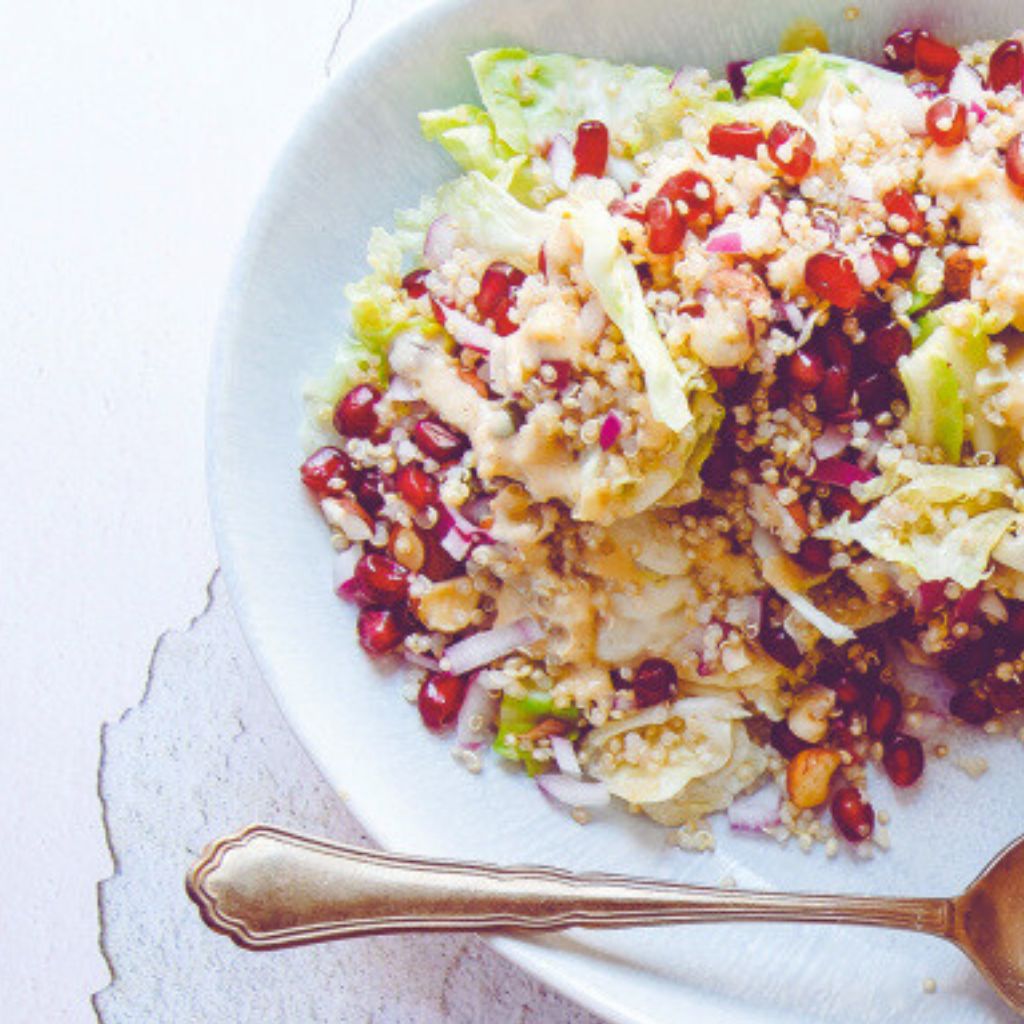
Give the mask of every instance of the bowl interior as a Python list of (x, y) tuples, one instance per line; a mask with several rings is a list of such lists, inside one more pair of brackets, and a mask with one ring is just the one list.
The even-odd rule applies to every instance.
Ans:
[[(669, 847), (664, 829), (615, 809), (582, 828), (544, 799), (532, 784), (493, 761), (478, 778), (461, 770), (400, 695), (399, 677), (369, 664), (355, 642), (353, 615), (331, 592), (331, 549), (321, 520), (298, 486), (303, 385), (330, 365), (347, 321), (342, 284), (361, 275), (368, 231), (453, 173), (446, 155), (419, 138), (416, 111), (474, 98), (465, 57), (481, 47), (508, 44), (669, 66), (696, 65), (721, 70), (727, 60), (773, 52), (793, 18), (811, 16), (826, 28), (834, 49), (860, 56), (877, 56), (886, 33), (903, 25), (925, 25), (953, 40), (1004, 35), (1019, 14), (1007, 3), (863, 2), (852, 20), (842, 2), (718, 0), (713, 6), (691, 0), (591, 0), (586, 5), (534, 0), (437, 3), (401, 25), (345, 66), (300, 125), (279, 161), (256, 210), (227, 299), (212, 380), (209, 465), (214, 519), (224, 570), (246, 635), (286, 715), (330, 782), (347, 796), (363, 823), (388, 847), (440, 855), (626, 872), (712, 884), (728, 877), (745, 886), (919, 894), (957, 891), (1019, 827), (1009, 809), (1019, 792), (1012, 775), (1018, 744), (986, 740), (991, 771), (978, 783), (947, 764), (931, 765), (922, 793), (896, 794), (879, 779), (877, 804), (893, 813), (893, 851), (866, 862), (843, 853), (837, 860), (719, 831), (717, 851), (700, 857)], [(732, 926), (600, 934), (580, 932), (542, 940), (498, 940), (505, 953), (611, 1018), (633, 1021), (674, 1020), (689, 1009), (703, 1021), (926, 1020), (971, 1021), (1001, 1019), (1004, 1011), (955, 951), (918, 937), (819, 928)], [(939, 995), (921, 997), (924, 976), (939, 978)]]

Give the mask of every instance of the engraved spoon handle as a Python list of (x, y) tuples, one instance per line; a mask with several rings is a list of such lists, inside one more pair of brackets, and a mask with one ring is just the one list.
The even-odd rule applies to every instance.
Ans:
[(550, 868), (510, 868), (397, 855), (309, 838), (268, 826), (255, 825), (211, 845), (188, 874), (187, 888), (207, 924), (248, 949), (268, 949), (343, 938), (409, 931), (490, 931), (506, 929), (555, 930), (571, 927), (621, 927), (736, 920), (844, 923), (905, 929), (949, 937), (952, 924), (952, 901), (945, 899), (905, 899), (765, 893), (715, 889), (597, 874), (578, 874)]

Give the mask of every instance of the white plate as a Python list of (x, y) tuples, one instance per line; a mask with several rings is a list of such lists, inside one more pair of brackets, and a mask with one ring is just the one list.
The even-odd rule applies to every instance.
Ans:
[[(346, 65), (302, 122), (278, 163), (258, 206), (228, 296), (213, 376), (210, 422), (210, 480), (215, 523), (223, 565), (243, 628), (284, 712), (323, 772), (385, 847), (507, 863), (544, 863), (707, 883), (732, 875), (741, 885), (915, 894), (954, 892), (1004, 843), (1021, 832), (1021, 747), (1010, 740), (985, 742), (993, 769), (976, 783), (948, 763), (929, 765), (922, 793), (896, 794), (880, 780), (875, 803), (893, 812), (893, 851), (866, 863), (844, 854), (834, 861), (762, 840), (722, 834), (714, 856), (691, 855), (669, 847), (661, 828), (616, 810), (582, 829), (549, 804), (526, 779), (491, 763), (481, 777), (470, 777), (449, 758), (445, 743), (424, 731), (397, 684), (369, 664), (356, 645), (352, 614), (331, 593), (331, 550), (323, 523), (298, 486), (302, 384), (329, 365), (346, 320), (341, 285), (361, 274), (367, 232), (452, 173), (447, 157), (418, 138), (416, 111), (474, 98), (464, 56), (484, 46), (506, 43), (647, 63), (722, 67), (726, 60), (772, 52), (793, 16), (812, 14), (827, 28), (835, 49), (870, 57), (891, 28), (923, 21), (956, 40), (1007, 33), (1024, 8), (998, 0), (968, 4), (863, 3), (858, 20), (844, 19), (844, 3), (745, 0), (590, 0), (586, 4), (540, 0), (438, 3), (402, 25)], [(974, 1022), (1011, 1019), (956, 951), (928, 938), (867, 931), (745, 925), (607, 933), (575, 932), (541, 941), (499, 939), (502, 953), (610, 1019), (633, 1022), (923, 1021)], [(921, 993), (926, 976), (938, 980), (938, 994)]]

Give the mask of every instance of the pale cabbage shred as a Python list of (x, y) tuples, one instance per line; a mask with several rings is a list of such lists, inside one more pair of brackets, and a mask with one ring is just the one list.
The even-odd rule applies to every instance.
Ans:
[[(641, 203), (675, 170), (697, 162), (711, 176), (723, 171), (698, 143), (713, 122), (743, 118), (769, 128), (781, 117), (807, 128), (817, 141), (819, 162), (842, 161), (843, 135), (881, 124), (898, 141), (921, 129), (923, 106), (897, 77), (854, 62), (807, 53), (759, 62), (741, 116), (722, 88), (697, 72), (678, 76), (670, 90), (668, 72), (508, 50), (481, 53), (471, 60), (485, 108), (466, 105), (422, 115), (424, 135), (441, 142), (467, 173), (400, 218), (395, 233), (375, 230), (370, 247), (371, 276), (348, 289), (355, 334), (334, 376), (312, 395), (321, 423), (352, 370), (398, 375), (429, 406), (470, 438), (480, 478), (499, 488), (492, 533), (512, 553), (498, 596), (498, 624), (526, 613), (546, 621), (556, 702), (576, 701), (594, 724), (580, 749), (583, 766), (619, 797), (674, 825), (723, 807), (762, 777), (768, 758), (743, 725), (751, 709), (779, 719), (793, 675), (741, 640), (731, 672), (702, 665), (700, 606), (712, 590), (733, 603), (751, 599), (767, 581), (805, 621), (801, 635), (848, 642), (855, 631), (812, 602), (817, 580), (802, 572), (762, 527), (755, 530), (754, 554), (733, 552), (727, 544), (691, 545), (668, 511), (700, 496), (699, 470), (722, 414), (706, 367), (680, 339), (663, 335), (621, 240), (630, 227), (606, 208), (633, 181)], [(856, 546), (919, 580), (950, 579), (972, 588), (992, 571), (1024, 575), (1024, 499), (1014, 467), (924, 466), (898, 461), (857, 496), (878, 502), (860, 523), (844, 517), (816, 535)], [(1016, 461), (1024, 421), (1024, 366), (985, 357), (988, 331), (1024, 322), (1024, 285), (983, 279), (988, 315), (953, 314), (902, 372), (915, 405), (906, 427), (958, 459), (963, 428), (924, 409), (932, 393), (916, 368), (953, 367), (975, 434)], [(461, 375), (450, 344), (422, 303), (409, 303), (400, 286), (402, 272), (418, 262), (428, 224), (443, 213), (456, 225), (455, 249), (431, 276), (440, 289), (500, 258), (534, 275), (541, 246), (563, 261), (554, 286), (538, 286), (517, 331), (489, 342), (495, 400), (484, 398)], [(543, 359), (576, 358), (588, 343), (576, 326), (595, 299), (628, 350), (643, 388), (619, 397), (636, 420), (640, 449), (628, 458), (591, 443), (580, 456), (559, 435), (557, 406), (542, 402), (512, 431), (501, 398), (525, 385)], [(1003, 176), (932, 148), (924, 178), (957, 195), (958, 209), (994, 264), (1020, 275), (1024, 252), (1009, 267), (1023, 205), (1007, 199)], [(578, 121), (599, 117), (612, 129), (611, 182), (582, 178), (562, 188), (543, 154), (559, 133), (569, 142)], [(609, 720), (613, 692), (608, 669), (666, 656), (679, 668), (683, 699)], [(559, 529), (581, 539), (556, 572), (549, 563), (547, 545)], [(805, 254), (791, 269), (783, 253), (770, 269), (773, 286), (795, 290)], [(1011, 220), (1010, 232), (985, 227), (989, 199)], [(772, 180), (751, 164), (748, 188)], [(551, 513), (554, 498), (569, 510), (569, 517)], [(663, 759), (651, 760), (651, 735)]]

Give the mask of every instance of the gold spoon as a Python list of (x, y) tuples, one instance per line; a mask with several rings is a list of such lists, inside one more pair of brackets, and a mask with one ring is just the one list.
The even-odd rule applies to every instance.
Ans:
[(343, 938), (413, 931), (493, 931), (509, 929), (548, 931), (571, 927), (606, 928), (723, 921), (775, 921), (864, 925), (922, 932), (952, 941), (963, 951), (1013, 1010), (1024, 1015), (1024, 836), (1007, 846), (960, 896), (952, 898), (905, 898), (769, 893), (716, 889), (602, 874), (578, 874), (551, 868), (511, 868), (392, 854), (310, 838), (265, 825), (256, 825), (211, 844), (188, 874), (186, 886), (207, 924), (247, 949), (264, 950)]

